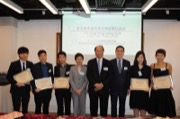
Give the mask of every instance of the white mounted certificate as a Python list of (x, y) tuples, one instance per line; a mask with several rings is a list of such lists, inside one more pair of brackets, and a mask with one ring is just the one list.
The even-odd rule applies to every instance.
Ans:
[(31, 72), (29, 68), (27, 69), (26, 70), (19, 73), (13, 76), (14, 79), (19, 83), (26, 83), (31, 81), (32, 79), (33, 81), (33, 77)]
[(36, 87), (42, 90), (44, 89), (48, 89), (52, 88), (52, 82), (51, 77), (46, 77), (48, 78), (40, 78), (35, 80), (35, 83)]
[(60, 88), (64, 89), (68, 89), (69, 87), (69, 77), (55, 77), (54, 80), (54, 86), (56, 89)]
[(148, 91), (149, 89), (149, 84), (148, 79), (143, 78), (145, 79), (140, 78), (142, 79), (135, 78), (131, 78), (131, 87), (130, 85), (131, 90), (139, 90)]
[(173, 83), (172, 78), (169, 74), (168, 76), (164, 76), (158, 77), (153, 78), (154, 86), (156, 89), (170, 89), (168, 88), (173, 87)]

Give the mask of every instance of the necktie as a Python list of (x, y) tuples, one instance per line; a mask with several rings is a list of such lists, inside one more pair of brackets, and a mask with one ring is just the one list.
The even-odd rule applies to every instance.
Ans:
[(98, 59), (98, 69), (99, 75), (101, 71), (100, 66), (100, 59)]
[(25, 67), (25, 63), (23, 61), (23, 72), (26, 68)]
[(121, 60), (119, 60), (118, 63), (118, 70), (120, 74), (122, 69), (121, 63)]

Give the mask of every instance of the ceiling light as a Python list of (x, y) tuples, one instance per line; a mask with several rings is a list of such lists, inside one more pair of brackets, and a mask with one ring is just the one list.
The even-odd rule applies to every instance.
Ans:
[(148, 11), (158, 0), (148, 0), (142, 7), (142, 11), (143, 13)]
[(19, 13), (19, 14), (23, 14), (24, 11), (22, 7), (21, 7), (9, 0), (0, 0), (0, 4), (1, 3), (6, 6)]
[(122, 13), (123, 17), (126, 13), (126, 10), (123, 10)]
[(170, 12), (167, 8), (166, 13), (168, 16)]
[(79, 1), (81, 4), (83, 8), (86, 13), (86, 14), (90, 14), (91, 12), (89, 5), (87, 1), (88, 0), (79, 0)]
[(42, 4), (48, 8), (53, 14), (58, 14), (58, 9), (49, 1), (51, 0), (39, 0)]
[(42, 15), (45, 15), (46, 13), (46, 11), (44, 9), (42, 12)]

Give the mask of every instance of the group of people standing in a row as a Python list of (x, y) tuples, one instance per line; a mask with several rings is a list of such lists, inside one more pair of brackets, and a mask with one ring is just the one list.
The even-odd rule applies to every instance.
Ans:
[[(161, 89), (157, 90), (154, 88), (152, 78), (161, 76), (172, 75), (172, 68), (171, 64), (165, 62), (164, 59), (166, 55), (166, 51), (163, 49), (158, 49), (155, 54), (157, 62), (148, 67), (145, 55), (143, 51), (138, 51), (134, 59), (134, 63), (131, 67), (129, 61), (123, 58), (125, 50), (123, 46), (117, 46), (115, 50), (116, 57), (110, 61), (103, 57), (104, 51), (104, 47), (100, 45), (95, 47), (94, 51), (96, 56), (95, 58), (88, 61), (87, 67), (83, 65), (84, 55), (78, 52), (75, 56), (76, 65), (72, 66), (66, 63), (66, 53), (62, 51), (58, 53), (58, 64), (54, 68), (54, 74), (53, 72), (53, 65), (47, 62), (47, 54), (45, 50), (41, 50), (38, 52), (39, 62), (35, 64), (27, 60), (28, 58), (29, 50), (25, 47), (20, 47), (18, 50), (19, 60), (12, 62), (9, 68), (7, 76), (8, 79), (11, 84), (11, 91), (14, 111), (20, 111), (20, 106), (22, 102), (22, 110), (23, 114), (28, 113), (28, 105), (30, 97), (30, 86), (32, 86), (32, 90), (34, 94), (35, 106), (35, 114), (41, 114), (41, 108), (43, 108), (43, 114), (49, 114), (49, 105), (51, 98), (52, 89), (48, 89), (44, 90), (38, 89), (35, 84), (35, 80), (45, 77), (51, 77), (53, 82), (54, 77), (69, 77), (70, 81), (70, 87), (66, 89), (55, 89), (55, 94), (57, 102), (57, 114), (60, 116), (67, 115), (71, 115), (70, 107), (71, 103), (71, 96), (73, 100), (73, 110), (74, 116), (82, 115), (86, 115), (86, 94), (88, 90), (90, 101), (90, 114), (93, 118), (98, 116), (98, 106), (100, 103), (100, 116), (107, 117), (107, 113), (109, 96), (110, 94), (111, 98), (111, 116), (114, 117), (125, 117), (125, 107), (126, 97), (130, 92), (130, 106), (133, 110), (135, 118), (141, 116), (143, 119), (146, 115), (146, 111), (157, 116), (157, 118), (167, 118), (176, 116), (175, 106), (175, 102), (171, 91), (173, 87), (166, 89)], [(151, 91), (149, 90), (145, 91), (139, 90), (131, 90), (130, 85), (131, 78), (146, 79), (148, 80)], [(34, 78), (32, 82), (26, 83), (20, 83), (16, 82), (13, 76), (18, 73), (23, 71), (28, 68), (30, 68)], [(117, 103), (119, 99), (119, 112), (117, 115)]]

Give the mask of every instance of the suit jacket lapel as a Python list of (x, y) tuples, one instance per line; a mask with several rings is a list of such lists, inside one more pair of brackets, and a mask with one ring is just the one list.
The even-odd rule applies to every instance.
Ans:
[(39, 63), (39, 69), (38, 69), (41, 77), (43, 77), (41, 65), (41, 63)]
[[(78, 70), (78, 66), (76, 65), (74, 69), (75, 71), (75, 73), (78, 77), (80, 74)], [(81, 68), (80, 72), (82, 70)]]
[(20, 72), (22, 71), (20, 59), (18, 62), (18, 67), (17, 67), (19, 72)]
[(115, 70), (118, 75), (119, 73), (117, 64), (117, 60), (115, 58), (113, 64), (115, 66)]
[(101, 69), (100, 76), (103, 75), (104, 69), (104, 59), (102, 57), (102, 64)]
[(95, 65), (94, 69), (97, 75), (98, 76), (99, 76), (98, 67), (97, 61), (95, 57), (94, 62), (94, 67)]
[(27, 64), (26, 68), (30, 68), (30, 64), (27, 60), (26, 62), (26, 66)]

